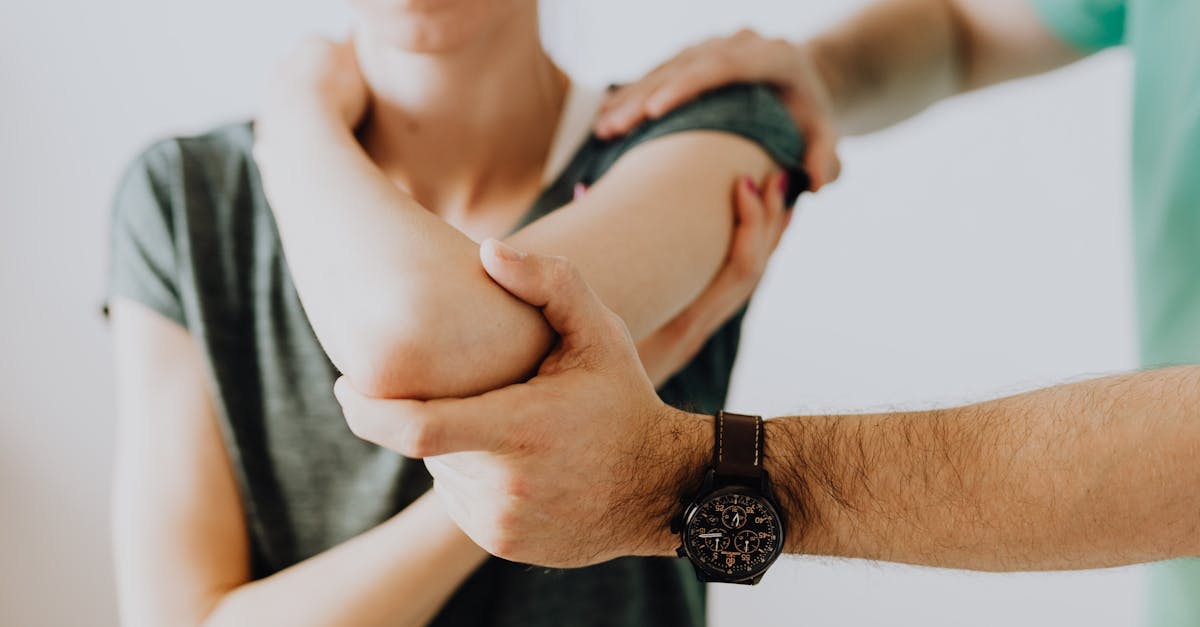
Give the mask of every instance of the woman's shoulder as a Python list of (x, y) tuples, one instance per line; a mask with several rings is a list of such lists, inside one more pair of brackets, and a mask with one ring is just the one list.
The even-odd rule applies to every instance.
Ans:
[(158, 216), (179, 228), (185, 228), (195, 217), (207, 222), (232, 214), (243, 213), (261, 203), (261, 187), (253, 156), (253, 130), (250, 122), (242, 122), (219, 126), (198, 134), (171, 136), (153, 142), (139, 152), (126, 169), (118, 186), (114, 207), (115, 216), (145, 220)]
[[(159, 139), (142, 150), (125, 170), (112, 203), (110, 234), (112, 251), (111, 282), (128, 287), (126, 295), (166, 294), (181, 302), (182, 293), (194, 291), (198, 273), (203, 273), (210, 290), (236, 287), (241, 276), (238, 262), (255, 258), (256, 248), (274, 243), (274, 237), (259, 237), (265, 229), (274, 229), (273, 221), (262, 218), (269, 213), (253, 160), (253, 133), (249, 123), (223, 125), (200, 134)], [(182, 312), (182, 305), (178, 303), (172, 311)]]
[(134, 172), (143, 172), (164, 184), (181, 177), (200, 175), (216, 176), (227, 175), (240, 166), (252, 165), (253, 133), (252, 122), (240, 122), (219, 126), (198, 134), (168, 136), (152, 142), (138, 153), (128, 170)]

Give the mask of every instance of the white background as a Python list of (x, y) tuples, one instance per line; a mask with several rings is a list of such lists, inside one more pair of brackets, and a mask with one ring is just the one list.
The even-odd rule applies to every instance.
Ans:
[[(844, 143), (844, 179), (817, 197), (806, 197), (751, 311), (730, 409), (776, 414), (802, 410), (910, 407), (969, 400), (1086, 374), (1124, 370), (1134, 364), (1126, 197), (1130, 64), (1122, 53), (1109, 53), (1067, 71), (957, 99), (891, 131)], [(106, 507), (113, 421), (108, 345), (99, 310), (104, 276), (108, 203), (118, 173), (138, 149), (163, 134), (191, 132), (251, 114), (272, 61), (304, 31), (339, 32), (347, 17), (340, 2), (127, 0), (45, 2), (6, 0), (0, 7), (0, 429), (0, 626), (115, 625)], [(1133, 625), (1141, 622), (1142, 569), (1076, 574), (982, 575), (830, 560), (794, 559), (781, 563), (757, 589), (713, 589), (714, 625), (812, 625)], [(548, 0), (544, 8), (547, 46), (577, 78), (600, 83), (634, 77), (685, 43), (747, 24), (773, 34), (802, 38), (863, 3), (837, 0), (719, 2), (688, 0)]]

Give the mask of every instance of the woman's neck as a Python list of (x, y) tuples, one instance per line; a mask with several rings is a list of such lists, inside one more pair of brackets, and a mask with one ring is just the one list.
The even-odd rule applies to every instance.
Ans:
[(363, 134), (364, 147), (379, 166), (420, 202), (446, 217), (469, 214), (472, 208), (503, 204), (538, 184), (570, 82), (545, 53), (540, 44), (536, 11), (528, 13), (518, 12), (457, 50), (432, 54), (412, 53), (373, 40), (362, 28), (356, 38), (360, 65), (372, 94), (371, 113)]

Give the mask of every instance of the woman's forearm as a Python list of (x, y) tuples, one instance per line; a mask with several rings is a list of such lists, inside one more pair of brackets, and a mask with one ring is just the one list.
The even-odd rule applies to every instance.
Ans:
[(431, 491), (388, 521), (344, 543), (264, 579), (239, 586), (221, 595), (203, 627), (231, 627), (249, 625), (287, 625), (291, 627), (388, 627), (426, 624), (433, 618), (458, 587), (488, 557), (485, 552), (470, 541), (446, 515), (439, 500)]
[[(259, 142), (256, 153), (294, 280), (312, 325), (331, 359), (359, 390), (376, 396), (420, 397), (479, 392), (519, 379), (546, 353), (553, 338), (537, 310), (519, 302), (488, 280), (478, 263), (478, 244), (415, 202), (377, 169), (349, 131), (315, 115), (286, 123), (295, 132), (273, 133)], [(443, 368), (447, 355), (472, 354), (472, 347), (489, 345), (488, 363), (455, 363), (455, 368)], [(449, 323), (459, 317), (478, 313), (487, 323), (470, 326)], [(499, 334), (511, 340), (499, 345), (489, 340)]]
[[(512, 298), (489, 279), (479, 265), (477, 244), (423, 208), (386, 178), (347, 131), (315, 119), (291, 124), (290, 133), (276, 133), (261, 142), (258, 158), (298, 290), (314, 328), (331, 357), (355, 387), (370, 396), (428, 398), (474, 394), (511, 383), (533, 371), (554, 340), (539, 311)], [(635, 149), (568, 211), (559, 211), (518, 232), (511, 238), (525, 250), (572, 257), (605, 302), (624, 318), (636, 338), (645, 336), (683, 309), (713, 277), (725, 257), (733, 222), (728, 199), (738, 168), (762, 177), (772, 168), (769, 157), (751, 142), (718, 133), (687, 133), (658, 140)]]

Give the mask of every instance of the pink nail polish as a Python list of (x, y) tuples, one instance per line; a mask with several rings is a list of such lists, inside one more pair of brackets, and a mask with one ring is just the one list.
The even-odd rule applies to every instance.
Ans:
[(751, 176), (747, 175), (742, 178), (747, 187), (756, 194), (760, 194), (760, 190), (754, 179)]
[(580, 182), (575, 184), (573, 191), (573, 200), (579, 200), (587, 193), (587, 187), (584, 183)]
[(777, 184), (778, 190), (782, 195), (786, 195), (788, 188), (788, 177), (784, 174), (780, 174), (777, 180)]

